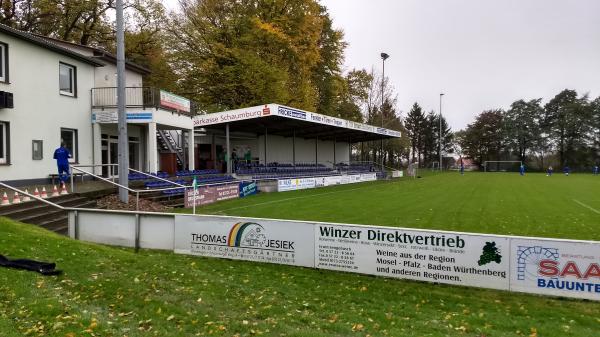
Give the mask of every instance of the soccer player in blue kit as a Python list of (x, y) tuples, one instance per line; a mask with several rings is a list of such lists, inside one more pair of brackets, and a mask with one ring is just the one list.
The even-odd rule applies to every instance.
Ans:
[(520, 175), (523, 176), (525, 172), (525, 168), (524, 164), (521, 164), (519, 170)]
[(69, 171), (69, 160), (72, 156), (70, 152), (67, 148), (65, 143), (63, 142), (60, 147), (55, 150), (53, 158), (57, 161), (58, 173), (59, 178), (62, 183), (66, 183), (69, 177), (70, 172)]

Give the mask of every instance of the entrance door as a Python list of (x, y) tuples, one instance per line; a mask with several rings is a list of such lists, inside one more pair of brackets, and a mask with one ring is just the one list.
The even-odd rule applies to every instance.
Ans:
[[(110, 139), (109, 142), (108, 156), (109, 160), (109, 164), (118, 164), (118, 140), (114, 139)], [(110, 166), (111, 176), (117, 177), (118, 175), (118, 167), (116, 166)]]
[(139, 170), (139, 142), (135, 142), (130, 140), (129, 145), (129, 164), (130, 168), (137, 170)]

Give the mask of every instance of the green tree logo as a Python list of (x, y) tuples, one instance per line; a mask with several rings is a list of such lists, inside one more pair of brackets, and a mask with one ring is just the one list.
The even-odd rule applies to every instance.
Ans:
[(491, 262), (501, 263), (502, 256), (501, 255), (498, 248), (496, 247), (496, 243), (494, 242), (486, 242), (485, 246), (483, 248), (482, 253), (479, 259), (478, 264), (480, 266), (487, 264)]

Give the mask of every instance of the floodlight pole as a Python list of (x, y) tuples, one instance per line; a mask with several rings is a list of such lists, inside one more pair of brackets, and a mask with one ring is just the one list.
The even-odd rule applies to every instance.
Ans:
[[(116, 0), (116, 26), (117, 54), (117, 98), (118, 120), (118, 164), (119, 184), (122, 186), (128, 186), (129, 163), (128, 138), (127, 125), (125, 87), (125, 59), (124, 36), (123, 0)], [(119, 198), (121, 202), (128, 203), (128, 191), (123, 187), (119, 187)], [(156, 137), (156, 135), (148, 135), (148, 137)]]
[[(380, 110), (381, 116), (381, 127), (383, 130), (384, 126), (383, 114), (384, 102), (384, 98), (385, 76), (385, 62), (388, 57), (389, 59), (389, 55), (386, 53), (382, 52), (380, 55), (382, 59), (382, 67), (381, 100), (381, 106)], [(381, 137), (381, 170), (383, 173), (384, 169), (384, 158), (383, 141), (383, 137)]]
[(439, 119), (439, 167), (440, 173), (442, 170), (442, 98), (444, 95), (444, 93), (440, 93), (440, 100)]

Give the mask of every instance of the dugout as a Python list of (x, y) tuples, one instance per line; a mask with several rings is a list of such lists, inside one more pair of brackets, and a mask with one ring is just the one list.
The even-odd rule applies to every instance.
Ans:
[(272, 163), (287, 163), (293, 166), (312, 164), (323, 166), (334, 167), (336, 163), (349, 163), (351, 156), (351, 144), (400, 137), (400, 132), (392, 130), (275, 104), (266, 104), (257, 106), (196, 116), (194, 120), (195, 134), (196, 167), (202, 169), (219, 169), (224, 172), (233, 173), (232, 166), (226, 163), (232, 158), (237, 161), (250, 162), (265, 165)]

